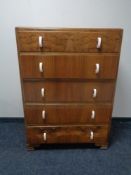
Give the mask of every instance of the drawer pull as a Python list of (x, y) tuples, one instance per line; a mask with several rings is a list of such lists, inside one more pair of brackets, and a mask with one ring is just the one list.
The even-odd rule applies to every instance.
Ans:
[(100, 70), (100, 64), (98, 63), (96, 63), (96, 66), (95, 73), (98, 74)]
[(45, 119), (45, 110), (43, 110), (42, 113), (42, 119), (46, 120)]
[(97, 47), (96, 45), (97, 49), (98, 49), (102, 48), (101, 47), (102, 38), (100, 37), (98, 37), (97, 40)]
[(45, 94), (44, 90), (45, 92), (44, 88), (41, 88), (41, 96), (44, 97), (44, 92)]
[(43, 63), (41, 61), (39, 64), (39, 71), (42, 72), (43, 72)]
[(91, 119), (94, 119), (95, 117), (95, 112), (96, 111), (92, 110), (91, 115)]
[(47, 139), (47, 135), (44, 131), (43, 136), (43, 140), (46, 141)]
[(41, 48), (43, 47), (43, 37), (41, 36), (39, 36), (38, 41), (40, 49)]
[(93, 140), (94, 136), (94, 135), (93, 131), (90, 131), (90, 140)]
[(96, 98), (97, 94), (97, 89), (93, 89), (93, 98)]

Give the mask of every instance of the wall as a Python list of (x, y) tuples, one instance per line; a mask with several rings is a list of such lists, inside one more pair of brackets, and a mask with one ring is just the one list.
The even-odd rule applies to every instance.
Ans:
[(131, 112), (130, 108), (131, 100), (131, 80), (130, 82), (131, 74), (130, 68), (131, 66), (131, 60), (130, 55), (131, 51), (131, 19), (130, 21), (131, 11), (130, 9), (131, 5), (131, 0), (47, 0), (49, 1), (41, 0), (14, 0), (10, 1), (4, 0), (5, 1), (0, 0), (0, 117), (23, 117), (22, 102), (21, 95), (19, 74), (17, 56), (15, 36), (15, 32), (14, 30), (15, 26), (51, 27), (112, 27), (119, 27), (124, 29), (124, 35), (122, 47), (121, 59), (119, 69), (119, 73), (118, 77), (113, 116), (118, 117), (131, 117)]

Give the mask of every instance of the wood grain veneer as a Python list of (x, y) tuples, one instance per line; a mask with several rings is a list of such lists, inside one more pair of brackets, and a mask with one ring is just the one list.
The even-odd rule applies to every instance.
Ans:
[[(111, 125), (111, 121), (117, 76), (119, 61), (122, 38), (123, 31), (122, 29), (104, 28), (87, 29), (85, 28), (36, 28), (16, 27), (16, 35), (18, 54), (21, 84), (25, 122), (27, 141), (27, 145), (30, 150), (42, 144), (50, 144), (89, 143), (93, 143), (97, 146), (104, 148), (108, 146)], [(98, 41), (100, 46), (98, 49)], [(94, 93), (96, 94), (94, 98)]]

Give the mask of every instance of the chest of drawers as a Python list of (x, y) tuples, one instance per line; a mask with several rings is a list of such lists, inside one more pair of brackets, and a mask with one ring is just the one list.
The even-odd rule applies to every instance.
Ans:
[(32, 149), (42, 144), (55, 144), (84, 143), (92, 143), (103, 148), (108, 146), (112, 112), (115, 89), (119, 60), (123, 29), (46, 29), (22, 28), (16, 27), (16, 34), (20, 72), (24, 111), (27, 140), (27, 144), (28, 148)]

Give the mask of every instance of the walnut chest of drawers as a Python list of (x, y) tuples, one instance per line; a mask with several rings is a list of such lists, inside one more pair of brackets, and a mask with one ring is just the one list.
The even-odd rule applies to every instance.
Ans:
[(118, 68), (123, 29), (60, 29), (49, 29), (27, 28), (16, 27), (16, 36), (17, 42), (19, 63), (21, 82), (23, 101), (25, 120), (25, 124), (27, 139), (27, 144), (28, 148), (32, 149), (42, 144), (51, 144), (88, 143), (92, 143), (103, 148), (108, 146), (111, 123), (111, 120), (113, 105), (114, 94)]

